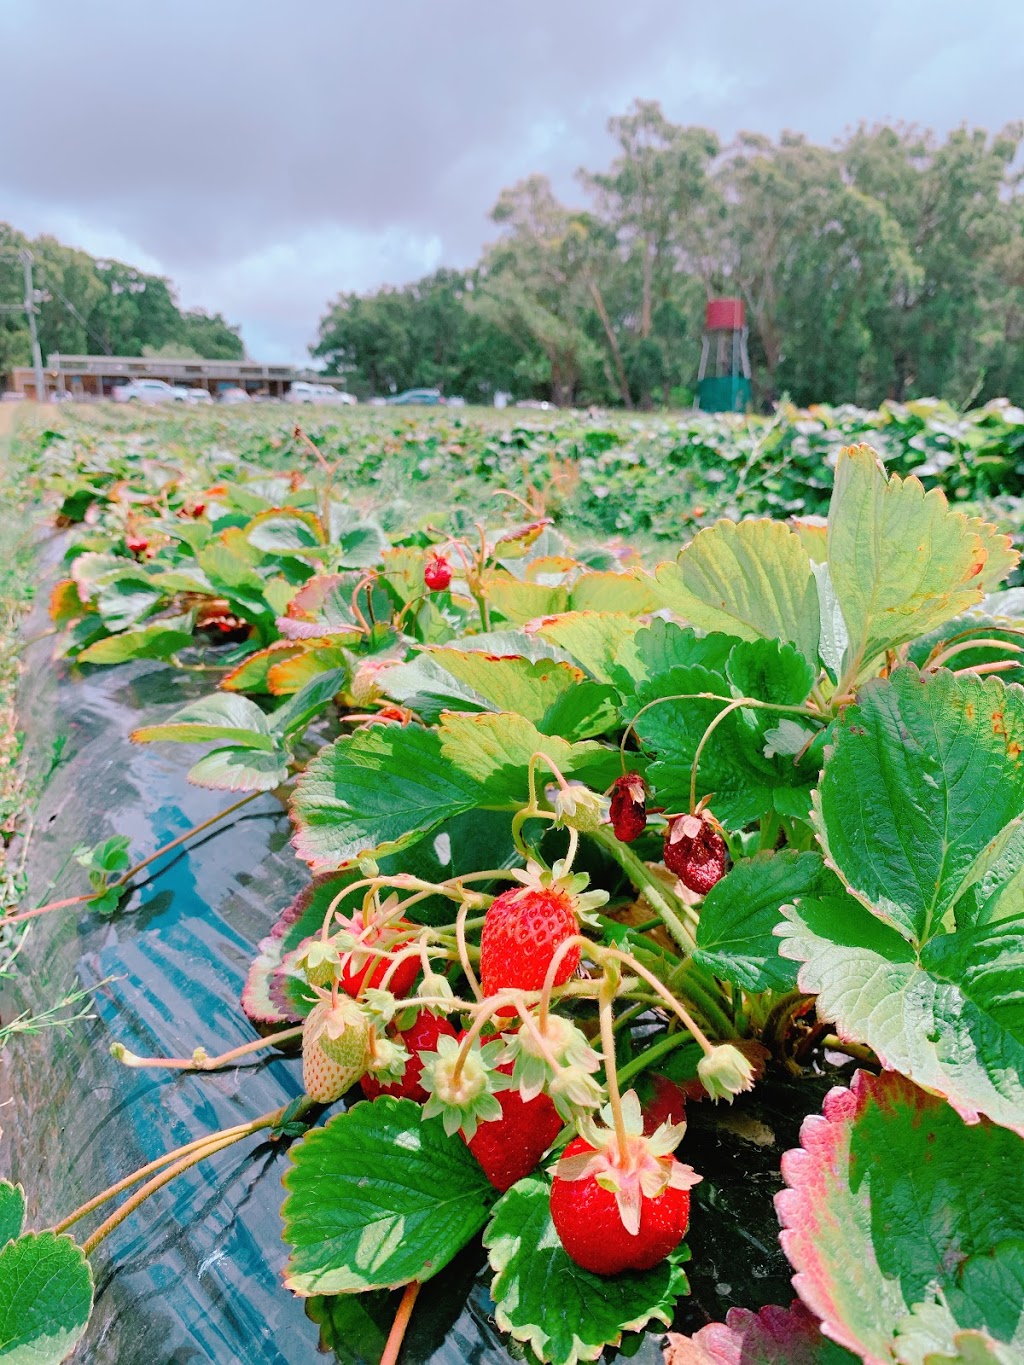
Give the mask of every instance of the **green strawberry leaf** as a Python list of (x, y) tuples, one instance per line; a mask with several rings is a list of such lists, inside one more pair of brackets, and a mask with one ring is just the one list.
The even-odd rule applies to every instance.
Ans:
[(1018, 1136), (987, 1123), (967, 1124), (949, 1107), (893, 1071), (874, 1076), (858, 1072), (849, 1090), (835, 1089), (826, 1098), (822, 1115), (805, 1119), (799, 1148), (783, 1155), (782, 1169), (787, 1188), (776, 1197), (783, 1248), (796, 1270), (794, 1286), (829, 1336), (864, 1359), (918, 1362), (923, 1354), (902, 1348), (920, 1331), (922, 1308), (935, 1326), (931, 1307), (939, 1303), (948, 1313), (949, 1332), (977, 1332), (1020, 1355), (1024, 1350), (1024, 1148)]
[(981, 572), (988, 552), (979, 534), (964, 515), (950, 510), (941, 490), (926, 492), (917, 478), (888, 477), (871, 447), (862, 445), (841, 451), (836, 467), (828, 528), (828, 563), (831, 582), (849, 636), (842, 667), (852, 677), (870, 667), (879, 655), (929, 631), (981, 601), (984, 587)]
[(280, 752), (265, 752), (251, 748), (230, 746), (213, 750), (192, 766), (187, 775), (190, 782), (200, 787), (233, 792), (272, 791), (289, 778), (288, 756)]
[(1024, 690), (994, 678), (958, 677), (944, 670), (929, 678), (910, 666), (896, 670), (889, 679), (869, 682), (834, 727), (834, 745), (826, 761), (816, 802), (815, 824), (827, 855), (854, 895), (916, 945), (940, 931), (945, 917), (960, 893), (977, 878), (976, 860), (990, 862), (998, 849), (985, 853), (1024, 806)]
[(380, 679), (380, 686), (389, 697), (412, 710), (428, 724), (436, 724), (444, 711), (467, 712), (482, 712), (492, 709), (486, 699), (471, 687), (461, 682), (429, 654), (421, 654), (388, 670)]
[(99, 587), (95, 600), (95, 604), (107, 628), (115, 632), (121, 632), (135, 625), (151, 613), (163, 599), (163, 595), (154, 585), (152, 578), (141, 570), (128, 570), (105, 577)]
[(250, 522), (246, 537), (250, 545), (265, 552), (286, 555), (311, 548), (321, 543), (323, 538), (317, 517), (310, 513), (303, 513), (291, 508), (273, 508), (259, 514)]
[(0, 1248), (9, 1241), (20, 1236), (23, 1228), (26, 1208), (24, 1190), (20, 1185), (14, 1185), (6, 1181), (0, 1181)]
[(723, 520), (700, 532), (673, 563), (663, 564), (656, 571), (662, 601), (685, 620), (706, 631), (725, 631), (747, 640), (762, 638), (792, 643), (808, 660), (818, 660), (819, 615), (818, 596), (809, 556), (798, 534), (780, 521), (752, 520), (735, 523)]
[(556, 1365), (574, 1365), (578, 1361), (597, 1360), (606, 1345), (617, 1345), (625, 1331), (639, 1331), (653, 1321), (669, 1326), (677, 1297), (689, 1290), (681, 1264), (689, 1256), (685, 1246), (650, 1271), (601, 1277), (584, 1270), (566, 1255), (549, 1216), (550, 1183), (534, 1175), (518, 1182), (497, 1203), (483, 1239), (495, 1277), (491, 1287), (497, 1325), (519, 1341), (528, 1343), (541, 1361)]
[(193, 619), (190, 614), (158, 621), (95, 641), (79, 653), (77, 661), (97, 665), (112, 665), (139, 658), (166, 659), (193, 643)]
[(305, 1300), (306, 1315), (320, 1328), (319, 1348), (324, 1354), (333, 1353), (334, 1359), (342, 1365), (369, 1365), (382, 1359), (397, 1305), (396, 1296), (386, 1289), (355, 1294), (315, 1295)]
[(93, 1295), (92, 1273), (83, 1251), (71, 1238), (48, 1232), (22, 1234), (0, 1249), (0, 1360), (6, 1365), (57, 1365), (69, 1356), (84, 1333), (92, 1309)]
[(494, 657), (485, 653), (441, 648), (432, 649), (427, 657), (452, 676), (474, 696), (481, 697), (491, 711), (516, 712), (536, 724), (556, 701), (574, 689), (583, 679), (582, 671), (572, 665), (544, 660), (535, 662), (520, 657)]
[[(730, 652), (725, 675), (702, 666), (676, 666), (638, 687), (624, 714), (635, 716), (634, 729), (644, 749), (657, 759), (647, 771), (658, 804), (672, 810), (688, 809), (692, 763), (708, 727), (734, 698), (746, 695), (776, 704), (800, 705), (814, 680), (809, 664), (793, 647), (773, 640), (741, 641)], [(791, 756), (779, 755), (769, 740), (785, 713), (745, 707), (727, 714), (702, 752), (697, 775), (697, 795), (714, 794), (713, 810), (724, 823), (744, 825), (782, 804), (788, 814), (799, 797), (797, 814), (809, 810), (810, 788), (818, 772), (816, 747), (812, 746), (797, 766)], [(710, 693), (723, 700), (694, 698), (698, 693)], [(809, 726), (804, 743), (813, 740), (815, 732)], [(775, 793), (787, 790), (785, 798), (777, 802)], [(742, 692), (732, 678), (742, 681)]]
[(1024, 1134), (1024, 1005), (1016, 985), (1024, 942), (1024, 917), (938, 938), (920, 952), (850, 896), (805, 900), (784, 910), (785, 922), (779, 926), (780, 954), (802, 963), (798, 973), (798, 988), (816, 996), (819, 1017), (835, 1022), (842, 1037), (870, 1045), (885, 1065), (946, 1096), (957, 1111), (972, 1121), (979, 1113)]
[(537, 723), (539, 729), (546, 735), (558, 735), (570, 742), (588, 739), (619, 728), (620, 696), (614, 687), (585, 679), (557, 698), (547, 709)]
[(271, 734), (267, 718), (258, 706), (246, 697), (225, 693), (217, 693), (188, 704), (173, 715), (167, 722), (139, 728), (132, 732), (131, 739), (136, 743), (167, 741), (198, 743), (209, 741), (229, 741), (232, 745), (272, 753), (276, 747), (276, 738)]
[(775, 929), (783, 920), (781, 907), (809, 896), (817, 899), (842, 889), (834, 875), (824, 867), (820, 853), (786, 851), (775, 853), (765, 852), (739, 862), (704, 898), (697, 930), (697, 945), (693, 957), (717, 976), (752, 992), (793, 990), (796, 985), (798, 968), (792, 961), (780, 956)]
[[(527, 718), (512, 713), (482, 714), (444, 713), (438, 733), (443, 755), (451, 765), (479, 784), (478, 792), (481, 803), (512, 808), (525, 802), (528, 796), (528, 767), (533, 754), (542, 753), (551, 759), (565, 776), (578, 778), (596, 790), (603, 790), (622, 772), (617, 750), (590, 741), (571, 744), (558, 736), (543, 735)], [(555, 780), (546, 764), (540, 763), (537, 768), (539, 784), (544, 786)]]
[(385, 582), (377, 579), (368, 584), (361, 572), (354, 570), (335, 574), (317, 575), (307, 581), (291, 599), (286, 610), (286, 620), (306, 623), (309, 634), (326, 634), (361, 624), (352, 608), (358, 592), (358, 607), (365, 621), (371, 624), (390, 621), (393, 613), (393, 602)]
[(307, 1134), (290, 1149), (291, 1166), (283, 1178), (288, 1195), (283, 1206), (284, 1239), (293, 1250), (284, 1274), (287, 1286), (301, 1295), (343, 1293), (398, 1286), (414, 1279), (425, 1281), (436, 1275), (485, 1223), (495, 1192), (461, 1138), (446, 1136), (441, 1119), (422, 1120), (422, 1107), (411, 1101), (382, 1097), (372, 1103), (361, 1103)]
[(724, 675), (725, 664), (732, 649), (739, 641), (740, 636), (715, 632), (700, 636), (690, 627), (683, 627), (674, 622), (656, 618), (619, 651), (618, 662), (620, 666), (637, 684), (648, 681), (676, 667), (700, 666)]
[(479, 804), (481, 785), (444, 754), (439, 733), (412, 727), (377, 726), (341, 738), (320, 750), (297, 782), (292, 803), (296, 832), (293, 846), (315, 873), (339, 869), (363, 856), (390, 853), (408, 846), (452, 816)]
[(667, 1365), (843, 1365), (858, 1358), (822, 1335), (816, 1319), (798, 1299), (789, 1308), (766, 1306), (757, 1313), (741, 1308), (730, 1308), (725, 1323), (713, 1323), (701, 1329), (691, 1337), (682, 1337), (672, 1333), (668, 1335)]

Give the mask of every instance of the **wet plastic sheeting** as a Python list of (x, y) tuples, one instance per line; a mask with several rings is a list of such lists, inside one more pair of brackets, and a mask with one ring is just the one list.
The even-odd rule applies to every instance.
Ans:
[[(223, 1073), (199, 1075), (128, 1069), (108, 1055), (113, 1040), (140, 1055), (189, 1055), (198, 1043), (214, 1055), (254, 1037), (237, 1001), (252, 949), (306, 877), (288, 846), (289, 822), (276, 797), (262, 796), (221, 827), (161, 859), (129, 902), (109, 920), (77, 907), (42, 917), (32, 929), (16, 986), (4, 988), (1, 1014), (44, 1009), (77, 979), (98, 984), (95, 1022), (15, 1040), (0, 1060), (0, 1174), (25, 1184), (31, 1226), (50, 1225), (99, 1191), (173, 1147), (284, 1105), (301, 1091), (298, 1060), (267, 1053)], [(110, 1236), (96, 1257), (97, 1301), (92, 1326), (75, 1359), (121, 1365), (309, 1365), (319, 1359), (318, 1326), (279, 1281), (286, 1254), (280, 1235), (282, 1151), (253, 1138), (199, 1165), (159, 1193)], [(68, 737), (62, 760), (43, 789), (28, 861), (32, 904), (82, 891), (85, 874), (69, 857), (72, 848), (124, 833), (136, 860), (227, 805), (231, 797), (189, 787), (184, 775), (196, 752), (181, 746), (131, 746), (127, 734), (144, 719), (153, 723), (210, 687), (212, 677), (145, 663), (83, 672), (52, 664), (45, 644), (29, 650), (22, 715), (34, 774), (46, 771), (57, 734)], [(681, 1306), (680, 1323), (694, 1329), (736, 1303), (752, 1307), (792, 1297), (770, 1198), (778, 1186), (778, 1152), (795, 1142), (799, 1111), (817, 1104), (783, 1091), (738, 1104), (729, 1114), (693, 1111), (685, 1158), (707, 1174), (694, 1202), (692, 1297)], [(445, 1365), (522, 1359), (496, 1333), (478, 1247), (465, 1253), (423, 1291), (402, 1360)], [(345, 1362), (374, 1361), (395, 1305), (379, 1295), (353, 1315), (347, 1310), (324, 1327)], [(653, 1337), (633, 1357), (647, 1363), (661, 1358)], [(82, 1236), (98, 1224), (96, 1214), (81, 1225)]]

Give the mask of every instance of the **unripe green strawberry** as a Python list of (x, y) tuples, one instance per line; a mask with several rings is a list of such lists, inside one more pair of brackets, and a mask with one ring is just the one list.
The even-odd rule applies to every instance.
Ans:
[(303, 1081), (308, 1096), (319, 1103), (329, 1103), (341, 1097), (366, 1071), (370, 1053), (370, 1024), (357, 1002), (342, 994), (335, 1003), (330, 999), (321, 1000), (312, 1009), (303, 1026)]

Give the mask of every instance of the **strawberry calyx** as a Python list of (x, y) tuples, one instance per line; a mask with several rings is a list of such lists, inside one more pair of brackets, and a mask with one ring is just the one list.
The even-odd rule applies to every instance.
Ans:
[(581, 782), (570, 780), (563, 785), (549, 784), (545, 790), (545, 795), (560, 824), (579, 832), (592, 833), (608, 821), (609, 799), (594, 791)]
[(544, 1022), (534, 1016), (515, 1033), (503, 1035), (504, 1049), (498, 1059), (499, 1067), (511, 1066), (512, 1083), (526, 1103), (546, 1090), (562, 1119), (571, 1120), (580, 1109), (597, 1108), (605, 1098), (603, 1089), (593, 1076), (600, 1069), (601, 1059), (580, 1029), (569, 1020), (550, 1012)]
[(589, 1115), (578, 1121), (579, 1136), (590, 1148), (561, 1158), (554, 1168), (555, 1178), (568, 1182), (592, 1179), (603, 1189), (614, 1195), (619, 1216), (626, 1231), (634, 1237), (638, 1234), (644, 1199), (657, 1199), (669, 1189), (688, 1190), (702, 1179), (690, 1166), (679, 1162), (672, 1155), (685, 1131), (685, 1124), (663, 1124), (650, 1136), (644, 1136), (642, 1108), (635, 1091), (629, 1090), (621, 1099), (622, 1120), (625, 1131), (625, 1142), (621, 1142), (614, 1129), (610, 1108), (606, 1106), (602, 1113), (607, 1126), (602, 1127)]
[(511, 869), (508, 875), (520, 883), (524, 894), (529, 891), (551, 891), (571, 897), (574, 911), (578, 919), (596, 928), (598, 924), (593, 912), (609, 901), (609, 892), (599, 889), (588, 891), (589, 877), (585, 872), (573, 873), (566, 865), (564, 860), (557, 860), (550, 869), (531, 858), (523, 869)]
[(495, 1040), (482, 1046), (475, 1039), (460, 1062), (462, 1045), (457, 1037), (440, 1036), (434, 1053), (422, 1053), (421, 1087), (429, 1094), (423, 1113), (425, 1118), (441, 1115), (447, 1135), (452, 1136), (461, 1129), (467, 1142), (474, 1137), (479, 1123), (501, 1118), (502, 1110), (496, 1093), (512, 1086), (511, 1078), (497, 1071), (497, 1058), (503, 1044)]

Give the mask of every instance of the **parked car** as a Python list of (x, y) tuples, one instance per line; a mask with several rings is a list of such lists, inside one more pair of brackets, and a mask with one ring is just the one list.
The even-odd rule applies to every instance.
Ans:
[(208, 404), (212, 404), (213, 400), (212, 396), (206, 388), (191, 387), (186, 390), (186, 401), (190, 404), (199, 405)]
[(439, 389), (433, 388), (409, 389), (388, 399), (388, 403), (392, 405), (421, 405), (425, 406), (442, 405), (446, 402)]
[(188, 389), (178, 386), (173, 386), (162, 380), (145, 378), (133, 380), (114, 388), (112, 395), (116, 402), (128, 402), (135, 401), (147, 404), (158, 404), (172, 402), (186, 402)]
[(291, 384), (285, 399), (293, 403), (356, 405), (358, 401), (355, 396), (326, 384), (319, 384), (303, 381), (296, 381)]
[(249, 394), (243, 389), (238, 387), (230, 387), (221, 391), (218, 397), (218, 401), (223, 404), (231, 405), (248, 403), (250, 400)]

